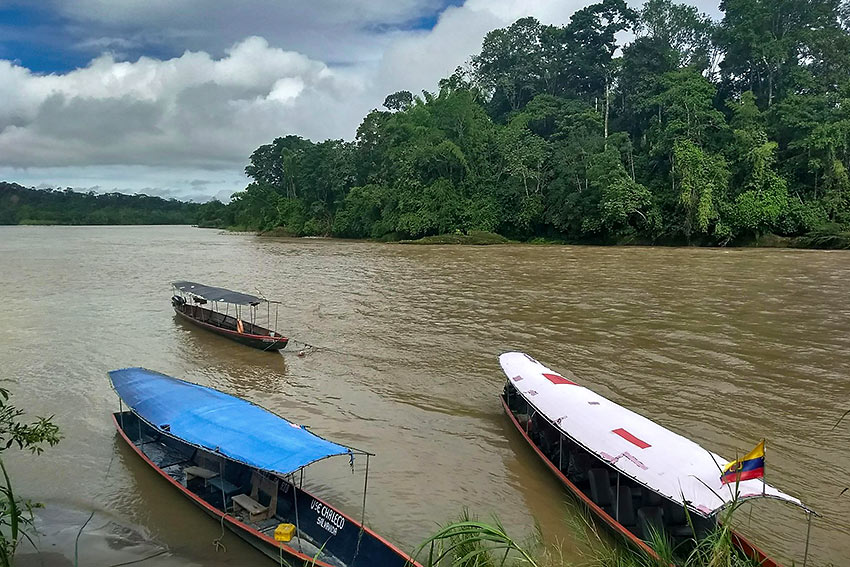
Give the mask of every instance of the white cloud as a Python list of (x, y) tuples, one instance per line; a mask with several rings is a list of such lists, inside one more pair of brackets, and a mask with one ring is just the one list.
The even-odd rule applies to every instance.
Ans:
[(0, 110), (0, 153), (3, 165), (21, 167), (117, 164), (159, 166), (167, 165), (241, 169), (252, 149), (280, 134), (296, 132), (309, 137), (342, 136), (351, 132), (351, 122), (340, 128), (326, 119), (305, 120), (303, 114), (316, 115), (329, 108), (340, 109), (346, 96), (359, 90), (359, 84), (329, 70), (326, 65), (301, 54), (270, 47), (264, 38), (250, 37), (232, 47), (223, 58), (214, 59), (204, 52), (188, 52), (177, 58), (163, 61), (144, 57), (134, 62), (117, 62), (109, 55), (100, 56), (86, 67), (60, 75), (39, 76), (8, 62), (0, 62), (0, 83), (6, 103)]

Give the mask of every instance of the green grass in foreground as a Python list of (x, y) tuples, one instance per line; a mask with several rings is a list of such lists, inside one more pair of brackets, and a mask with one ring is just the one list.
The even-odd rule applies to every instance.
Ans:
[(654, 534), (649, 544), (656, 556), (629, 546), (614, 544), (598, 532), (596, 524), (585, 510), (570, 522), (577, 539), (584, 549), (582, 562), (575, 563), (565, 560), (556, 546), (548, 550), (543, 544), (539, 528), (535, 530), (535, 537), (529, 542), (519, 542), (510, 537), (497, 518), (489, 523), (480, 521), (465, 510), (458, 520), (443, 527), (423, 543), (413, 557), (425, 567), (645, 567), (759, 567), (759, 562), (746, 556), (733, 545), (731, 519), (737, 506), (733, 505), (723, 515), (722, 520), (713, 531), (697, 539), (693, 538), (675, 547), (664, 534)]

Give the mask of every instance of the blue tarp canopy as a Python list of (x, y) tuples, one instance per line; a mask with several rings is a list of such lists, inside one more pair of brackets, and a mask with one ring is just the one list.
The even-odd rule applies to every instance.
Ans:
[(108, 372), (113, 387), (125, 404), (145, 421), (163, 433), (253, 467), (274, 473), (288, 474), (314, 462), (328, 457), (359, 452), (347, 447), (330, 442), (252, 403), (216, 390), (174, 378), (142, 368), (128, 368)]

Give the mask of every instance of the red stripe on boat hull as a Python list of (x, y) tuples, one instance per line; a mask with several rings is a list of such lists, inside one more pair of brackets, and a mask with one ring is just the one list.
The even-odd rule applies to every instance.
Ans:
[(504, 398), (500, 396), (505, 412), (525, 440), (549, 468), (573, 494), (577, 498), (589, 508), (594, 514), (605, 522), (613, 529), (624, 537), (632, 544), (644, 551), (654, 558), (658, 558), (657, 554), (643, 541), (626, 529), (587, 496), (564, 475), (542, 452), (523, 429), (511, 411)]
[(206, 330), (248, 346), (261, 350), (274, 352), (285, 348), (288, 343), (288, 338), (283, 336), (278, 333), (274, 336), (243, 333), (233, 330), (223, 328), (198, 319), (175, 308), (175, 313), (190, 322)]
[[(305, 565), (315, 565), (319, 567), (335, 567), (327, 563), (301, 553), (290, 547), (277, 541), (246, 524), (212, 506), (189, 490), (170, 476), (146, 456), (127, 436), (113, 413), (112, 418), (117, 430), (128, 446), (158, 473), (197, 505), (210, 515), (228, 524), (229, 528), (251, 545), (264, 552), (264, 548), (260, 548), (256, 543), (263, 543), (271, 546), (276, 550), (281, 547), (285, 554), (303, 561)], [(398, 548), (367, 527), (361, 525), (355, 520), (311, 494), (302, 490), (306, 494), (346, 518), (346, 521), (351, 523), (377, 539), (404, 559), (409, 560), (411, 567), (421, 567)], [(271, 555), (264, 553), (273, 559), (278, 560), (277, 555)]]

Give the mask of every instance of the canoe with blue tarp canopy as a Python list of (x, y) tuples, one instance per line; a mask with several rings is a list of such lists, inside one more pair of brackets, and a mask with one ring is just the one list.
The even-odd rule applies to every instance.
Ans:
[(181, 380), (143, 368), (127, 368), (108, 372), (113, 388), (134, 413), (161, 433), (175, 437), (193, 445), (267, 472), (287, 475), (315, 462), (333, 456), (363, 453), (354, 449), (328, 441), (283, 418), (249, 402), (213, 389)]

